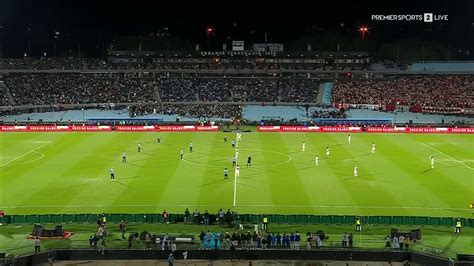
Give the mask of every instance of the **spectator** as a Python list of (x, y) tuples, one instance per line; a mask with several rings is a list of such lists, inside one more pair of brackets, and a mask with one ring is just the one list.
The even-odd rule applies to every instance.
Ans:
[(168, 259), (168, 264), (169, 266), (173, 266), (174, 264), (174, 260), (173, 253), (170, 253)]
[(161, 243), (161, 249), (164, 250), (165, 250), (165, 246), (168, 240), (168, 235), (167, 232), (163, 238), (162, 242)]
[(124, 239), (125, 241), (126, 237), (125, 239), (126, 227), (126, 223), (122, 220), (120, 224), (119, 225), (119, 230), (121, 231), (122, 235), (122, 239)]
[(128, 248), (131, 248), (132, 247), (132, 243), (135, 237), (135, 236), (133, 233), (129, 235), (128, 240)]
[(402, 235), (399, 236), (399, 240), (400, 250), (403, 251), (404, 249), (405, 237)]
[(162, 214), (163, 223), (167, 224), (169, 223), (168, 218), (169, 220), (169, 215), (166, 211), (165, 209)]
[(208, 210), (206, 210), (204, 214), (204, 222), (207, 227), (209, 224), (209, 215), (210, 217)]
[(48, 251), (48, 255), (47, 256), (49, 265), (51, 266), (53, 265), (54, 255), (52, 250), (51, 249)]
[(353, 235), (351, 232), (348, 237), (349, 243), (349, 248), (353, 248)]
[(34, 253), (36, 254), (40, 252), (41, 244), (41, 242), (38, 236), (36, 236), (34, 240)]
[(387, 235), (385, 238), (385, 250), (388, 250), (386, 251), (390, 250), (391, 246), (391, 241), (390, 236)]
[(184, 224), (188, 224), (187, 223), (189, 219), (190, 212), (189, 211), (187, 207), (184, 213)]
[(147, 233), (145, 236), (145, 238), (146, 248), (149, 249), (151, 248), (151, 237), (150, 233)]
[(229, 249), (230, 251), (231, 262), (234, 262), (235, 260), (235, 256), (236, 248), (234, 244), (235, 243), (231, 243), (231, 245)]
[(404, 247), (406, 251), (409, 251), (409, 248), (411, 244), (411, 240), (409, 235), (406, 235), (405, 238)]
[(3, 225), (4, 221), (4, 217), (5, 215), (4, 211), (0, 209), (0, 226)]
[(399, 243), (399, 239), (398, 236), (394, 236), (393, 239), (393, 249), (394, 251), (398, 251), (400, 247)]

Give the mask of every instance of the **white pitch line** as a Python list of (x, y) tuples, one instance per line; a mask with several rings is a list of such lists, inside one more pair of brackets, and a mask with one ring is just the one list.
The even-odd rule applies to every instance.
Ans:
[(31, 153), (36, 151), (36, 150), (40, 149), (45, 146), (51, 143), (52, 142), (47, 142), (49, 143), (46, 143), (28, 152), (13, 159), (7, 162), (2, 164), (1, 166), (0, 164), (0, 167), (3, 167), (23, 157)]
[(473, 168), (458, 160), (448, 155), (447, 154), (440, 151), (424, 143), (421, 143), (425, 146), (431, 149), (432, 149), (432, 150), (444, 155), (452, 160), (453, 160), (470, 169), (470, 170), (474, 170), (474, 168)]
[[(348, 208), (352, 209), (356, 208), (361, 209), (399, 209), (408, 210), (412, 209), (417, 210), (438, 210), (461, 211), (466, 211), (469, 209), (467, 208), (434, 207), (408, 206), (368, 206), (346, 205), (276, 205), (272, 204), (264, 205), (266, 204), (258, 205), (244, 204), (239, 206), (239, 208), (270, 207), (287, 208), (309, 208), (313, 209), (322, 208)], [(125, 204), (93, 204), (89, 205), (85, 204), (79, 204), (77, 205), (32, 205), (10, 206), (3, 206), (3, 208), (80, 208), (103, 207), (215, 207), (219, 208), (225, 206), (229, 206), (222, 204), (213, 204), (209, 205), (203, 204), (186, 204), (164, 205)]]
[[(235, 174), (234, 179), (234, 189), (233, 202), (233, 206), (236, 207), (236, 203), (237, 187), (237, 176), (236, 169), (238, 165), (238, 153), (235, 153), (236, 159), (236, 165), (234, 169)], [(238, 149), (238, 133), (236, 133), (236, 149)]]

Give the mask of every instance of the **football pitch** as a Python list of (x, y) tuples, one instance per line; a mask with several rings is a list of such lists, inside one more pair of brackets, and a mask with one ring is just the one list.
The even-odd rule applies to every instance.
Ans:
[[(8, 214), (105, 213), (160, 213), (164, 210), (173, 213), (183, 213), (186, 208), (214, 213), (219, 209), (233, 209), (241, 213), (371, 215), (391, 215), (471, 217), (473, 212), (468, 205), (474, 201), (474, 135), (415, 134), (352, 134), (352, 141), (348, 143), (348, 135), (343, 133), (242, 133), (242, 140), (238, 142), (240, 175), (235, 179), (231, 160), (235, 152), (230, 142), (237, 137), (235, 133), (190, 132), (186, 133), (130, 133), (108, 132), (88, 133), (30, 132), (26, 133), (1, 133), (0, 182), (1, 189), (0, 206)], [(116, 182), (111, 181), (109, 171), (113, 166)], [(246, 167), (247, 157), (252, 156), (252, 166)], [(435, 157), (435, 168), (431, 169), (430, 156)], [(224, 170), (229, 169), (229, 179), (224, 181)], [(371, 154), (371, 144), (376, 143), (376, 152)], [(122, 152), (126, 153), (127, 163), (122, 163)], [(193, 142), (193, 153), (189, 152), (189, 142)], [(184, 159), (180, 160), (180, 149), (184, 149)], [(357, 164), (358, 176), (354, 178), (354, 168)], [(326, 157), (326, 147), (330, 147), (330, 156)], [(137, 143), (141, 143), (141, 153), (137, 151)], [(306, 150), (302, 151), (302, 142), (306, 142)], [(314, 162), (317, 154), (319, 158), (319, 166)]]

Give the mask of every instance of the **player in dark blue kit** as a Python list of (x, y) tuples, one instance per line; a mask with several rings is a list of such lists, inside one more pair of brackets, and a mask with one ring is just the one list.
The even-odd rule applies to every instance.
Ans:
[(235, 140), (232, 140), (231, 142), (232, 148), (235, 148)]
[(192, 152), (193, 150), (193, 144), (194, 143), (190, 142), (189, 147), (189, 151)]
[(224, 179), (227, 180), (228, 180), (228, 170), (226, 167), (224, 170)]
[(251, 160), (252, 160), (251, 156), (248, 156), (247, 163), (247, 167), (251, 166), (250, 167), (252, 166)]
[(114, 171), (113, 167), (112, 169), (111, 167), (109, 171), (111, 180), (115, 181)]
[(228, 142), (227, 141), (227, 137), (225, 135), (224, 137), (224, 143)]

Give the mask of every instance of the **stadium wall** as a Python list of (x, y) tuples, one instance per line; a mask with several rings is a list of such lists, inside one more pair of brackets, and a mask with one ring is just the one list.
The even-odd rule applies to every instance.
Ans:
[[(357, 261), (372, 262), (410, 262), (416, 265), (429, 265), (433, 266), (456, 265), (472, 265), (472, 261), (460, 261), (423, 254), (415, 252), (395, 252), (381, 251), (359, 250), (335, 250), (325, 249), (323, 250), (313, 251), (301, 250), (297, 251), (285, 250), (236, 250), (234, 254), (227, 250), (187, 250), (187, 261), (191, 260), (220, 261), (224, 260), (229, 261), (232, 259), (253, 261), (258, 260), (277, 260), (286, 261), (291, 264), (303, 261), (330, 261), (353, 262)], [(105, 249), (103, 253), (99, 252), (94, 249), (60, 249), (53, 251), (53, 257), (56, 262), (74, 260), (79, 261), (114, 260), (115, 262), (126, 260), (159, 260), (166, 261), (171, 251), (153, 250), (119, 249)], [(14, 265), (36, 265), (48, 262), (47, 253), (40, 253), (35, 255), (22, 256), (14, 258)], [(176, 262), (184, 260), (183, 255), (183, 250), (178, 250), (173, 254)]]

